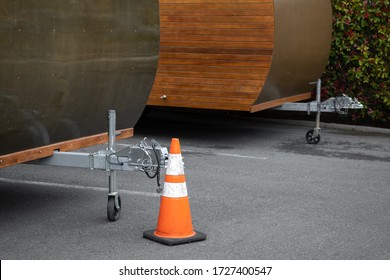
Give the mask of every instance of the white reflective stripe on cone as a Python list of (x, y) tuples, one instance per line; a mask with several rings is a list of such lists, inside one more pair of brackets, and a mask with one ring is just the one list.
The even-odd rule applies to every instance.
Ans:
[(167, 168), (166, 174), (169, 175), (184, 175), (184, 163), (181, 154), (169, 154)]
[(164, 185), (164, 189), (162, 195), (166, 197), (177, 198), (184, 197), (188, 196), (186, 184), (186, 182), (180, 183), (171, 183), (165, 182)]

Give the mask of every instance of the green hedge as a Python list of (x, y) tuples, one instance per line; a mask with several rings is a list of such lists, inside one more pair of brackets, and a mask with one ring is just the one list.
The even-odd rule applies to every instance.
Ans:
[(344, 93), (352, 97), (357, 97), (365, 106), (364, 110), (358, 111), (351, 115), (353, 119), (380, 120), (384, 122), (390, 122), (390, 88), (389, 84), (390, 58), (390, 0), (332, 0), (333, 12), (333, 41), (329, 61), (323, 77), (323, 83), (322, 98), (336, 96)]

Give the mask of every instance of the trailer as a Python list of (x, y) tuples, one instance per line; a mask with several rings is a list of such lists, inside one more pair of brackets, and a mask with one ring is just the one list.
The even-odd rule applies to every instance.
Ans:
[(114, 108), (117, 115), (117, 128), (122, 131), (120, 138), (133, 136), (133, 128), (143, 111), (155, 77), (159, 48), (159, 0), (121, 0), (113, 2), (100, 0), (84, 1), (45, 0), (41, 1), (0, 0), (0, 92), (0, 168), (50, 155), (55, 150), (72, 150), (105, 142), (107, 129), (105, 112)]
[[(155, 141), (144, 140), (138, 145), (130, 145), (119, 151), (115, 147), (115, 141), (133, 136), (133, 128), (146, 105), (255, 112), (271, 108), (317, 111), (316, 127), (305, 135), (309, 144), (317, 144), (320, 139), (320, 113), (325, 110), (358, 109), (363, 105), (343, 96), (342, 108), (332, 101), (325, 103), (320, 101), (321, 76), (329, 54), (331, 39), (331, 6), (329, 0), (230, 0), (156, 0), (80, 1), (45, 0), (41, 1), (0, 0), (0, 49), (0, 148), (0, 168), (27, 162), (46, 165), (67, 166), (106, 170), (109, 179), (107, 211), (108, 220), (114, 221), (119, 218), (121, 204), (116, 185), (116, 171), (142, 171), (150, 178), (157, 178), (159, 192), (159, 175), (167, 157), (167, 150)], [(72, 152), (79, 149), (106, 143), (108, 148), (90, 153)], [(317, 85), (317, 101), (309, 104), (295, 103), (309, 98), (315, 85)], [(104, 113), (108, 110), (108, 134)]]
[[(309, 144), (317, 144), (320, 140), (320, 112), (340, 112), (350, 109), (360, 109), (364, 106), (357, 101), (345, 96), (322, 102), (320, 98), (321, 83), (320, 79), (328, 59), (332, 38), (332, 9), (330, 0), (234, 0), (230, 1), (222, 0), (165, 0), (160, 2), (160, 52), (156, 77), (147, 105), (169, 107), (256, 112), (268, 109), (317, 112), (315, 128), (306, 133), (306, 139)], [(316, 86), (316, 101), (306, 103), (299, 102), (311, 98), (311, 93)]]
[[(158, 177), (166, 156), (166, 149), (154, 142), (149, 145), (144, 141), (138, 145), (130, 145), (125, 150), (115, 151), (115, 140), (133, 137), (133, 128), (143, 111), (155, 77), (159, 51), (159, 0), (129, 0), (107, 1), (102, 0), (84, 1), (44, 0), (40, 1), (0, 0), (0, 168), (27, 162), (37, 164), (84, 167), (94, 170), (105, 169), (109, 179), (107, 213), (108, 219), (113, 222), (119, 218), (120, 210), (120, 197), (116, 188), (116, 170), (146, 172), (151, 177)], [(108, 143), (107, 149), (91, 153), (71, 152), (80, 149), (104, 143)], [(109, 116), (109, 132), (107, 133), (106, 111)]]
[(296, 0), (292, 1), (282, 0), (215, 0), (211, 1), (201, 0), (160, 0), (160, 50), (157, 73), (147, 105), (155, 106), (255, 112), (279, 106), (286, 102), (295, 102), (309, 99), (315, 86), (314, 82), (322, 75), (329, 56), (332, 38), (332, 9), (330, 0)]

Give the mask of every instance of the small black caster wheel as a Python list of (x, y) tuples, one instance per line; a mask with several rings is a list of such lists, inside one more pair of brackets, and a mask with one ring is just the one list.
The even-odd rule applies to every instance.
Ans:
[(110, 196), (108, 197), (107, 210), (107, 216), (109, 221), (116, 221), (119, 219), (121, 210), (121, 199), (119, 195), (118, 196), (118, 207), (115, 206), (115, 196)]
[(307, 143), (312, 144), (318, 144), (320, 141), (320, 135), (319, 133), (317, 137), (313, 137), (314, 131), (315, 130), (309, 130), (306, 135), (306, 137)]

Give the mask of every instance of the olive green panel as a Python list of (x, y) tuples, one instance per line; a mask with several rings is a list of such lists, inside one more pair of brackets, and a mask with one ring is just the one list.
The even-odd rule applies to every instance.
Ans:
[(314, 82), (321, 77), (327, 62), (330, 50), (332, 37), (332, 10), (330, 0), (274, 0), (275, 18), (275, 42), (270, 70), (264, 86), (255, 104), (259, 104), (265, 102), (287, 97), (302, 93), (310, 92), (315, 86), (308, 83)]
[(107, 128), (107, 109), (117, 110), (117, 129), (134, 127), (146, 104), (156, 74), (159, 46), (159, 11), (158, 0), (15, 0), (0, 0), (0, 154), (3, 154), (56, 142), (104, 132)]

